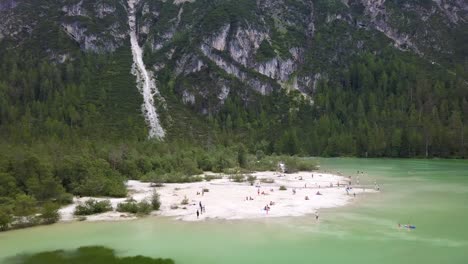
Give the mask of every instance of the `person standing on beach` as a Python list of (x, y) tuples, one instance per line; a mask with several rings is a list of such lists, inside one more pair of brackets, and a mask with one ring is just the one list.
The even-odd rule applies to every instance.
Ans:
[(316, 221), (320, 220), (319, 219), (319, 215), (318, 212), (315, 212)]
[(200, 214), (198, 210), (196, 211), (197, 219), (199, 219), (199, 216)]

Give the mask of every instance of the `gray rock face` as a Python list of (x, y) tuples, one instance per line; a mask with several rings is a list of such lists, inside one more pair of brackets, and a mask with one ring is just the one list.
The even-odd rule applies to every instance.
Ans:
[(108, 27), (108, 34), (110, 34), (110, 37), (103, 39), (100, 34), (90, 32), (87, 27), (79, 22), (73, 22), (71, 23), (62, 23), (61, 26), (66, 33), (73, 39), (80, 44), (81, 47), (85, 50), (93, 52), (111, 52), (123, 45), (124, 42), (128, 35), (119, 32), (121, 27), (116, 23)]
[(463, 0), (433, 0), (437, 5), (440, 10), (442, 10), (452, 23), (464, 22), (464, 23), (468, 22), (468, 2)]
[(113, 3), (104, 1), (99, 1), (81, 0), (61, 7), (61, 9), (65, 16), (61, 25), (65, 32), (72, 38), (79, 43), (84, 50), (95, 52), (111, 52), (124, 44), (125, 40), (128, 36), (128, 27), (123, 18), (117, 20), (119, 13), (125, 12), (125, 5), (121, 2), (117, 1)]
[(6, 10), (15, 8), (18, 4), (17, 0), (0, 0), (0, 11), (6, 11)]
[(87, 16), (86, 11), (83, 7), (83, 0), (80, 1), (74, 4), (68, 5), (62, 7), (62, 11), (68, 16)]
[(116, 11), (116, 7), (103, 3), (97, 3), (96, 5), (96, 9), (97, 17), (102, 19), (103, 18), (109, 15), (111, 15), (115, 13)]
[(234, 63), (228, 61), (224, 59), (219, 55), (215, 54), (210, 47), (206, 45), (202, 45), (201, 50), (205, 56), (213, 62), (219, 67), (227, 73), (235, 77), (249, 86), (261, 94), (264, 95), (271, 93), (275, 88), (270, 84), (262, 81), (257, 78), (251, 76)]

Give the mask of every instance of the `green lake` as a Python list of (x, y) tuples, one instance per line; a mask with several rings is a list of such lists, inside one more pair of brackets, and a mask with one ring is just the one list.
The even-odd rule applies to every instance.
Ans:
[[(360, 182), (371, 184), (376, 180), (383, 190), (379, 194), (360, 195), (352, 205), (320, 211), (321, 220), (317, 223), (312, 216), (288, 218), (234, 221), (183, 222), (165, 218), (151, 217), (134, 221), (88, 223), (84, 222), (66, 223), (0, 233), (0, 262), (4, 263), (8, 257), (19, 254), (58, 249), (70, 249), (88, 245), (102, 245), (115, 249), (119, 255), (142, 255), (175, 259), (177, 264), (237, 263), (267, 264), (286, 263), (347, 263), (468, 263), (468, 162), (459, 160), (413, 160), (341, 158), (337, 159), (319, 159), (322, 169), (342, 172), (347, 175), (355, 176), (357, 171), (365, 171)], [(416, 230), (397, 229), (397, 223), (417, 225)]]

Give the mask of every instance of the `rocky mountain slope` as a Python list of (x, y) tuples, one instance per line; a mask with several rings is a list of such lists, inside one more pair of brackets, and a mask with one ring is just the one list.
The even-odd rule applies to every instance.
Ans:
[[(163, 86), (161, 99), (169, 91), (175, 94), (177, 101), (189, 106), (198, 113), (209, 114), (218, 112), (230, 96), (235, 95), (248, 104), (259, 95), (268, 95), (277, 90), (297, 91), (313, 102), (318, 83), (322, 80), (339, 83), (342, 72), (349, 68), (351, 61), (365, 53), (380, 56), (387, 50), (401, 56), (415, 56), (423, 63), (447, 69), (447, 74), (466, 71), (468, 63), (468, 0), (418, 0), (412, 1), (356, 0), (139, 0), (135, 1), (136, 31), (139, 44), (144, 50), (144, 62), (155, 78), (158, 86)], [(0, 44), (9, 49), (34, 47), (39, 57), (49, 59), (59, 64), (75, 60), (78, 54), (113, 54), (120, 49), (130, 49), (129, 6), (126, 0), (46, 0), (42, 1), (24, 0), (0, 0)], [(56, 44), (68, 41), (73, 42), (74, 46)]]
[[(362, 50), (377, 51), (389, 45), (404, 51), (415, 53), (431, 62), (443, 63), (464, 62), (466, 58), (466, 49), (468, 14), (468, 2), (461, 0), (452, 1), (440, 0), (399, 1), (339, 0), (239, 0), (153, 1), (139, 0), (137, 4), (139, 36), (141, 44), (146, 47), (148, 61), (156, 72), (167, 67), (178, 77), (178, 91), (185, 102), (192, 104), (198, 100), (205, 100), (211, 95), (223, 100), (232, 89), (223, 74), (227, 74), (255, 91), (266, 94), (277, 88), (297, 89), (306, 94), (311, 94), (318, 79), (330, 74), (330, 69), (343, 62), (350, 56)], [(20, 42), (37, 34), (43, 34), (41, 25), (44, 20), (50, 20), (64, 31), (85, 50), (91, 52), (111, 52), (120, 46), (127, 45), (129, 33), (126, 13), (128, 9), (127, 2), (120, 0), (71, 0), (53, 1), (1, 0), (0, 11), (3, 18), (0, 24), (0, 39)], [(202, 73), (214, 91), (207, 91), (204, 84), (193, 83), (187, 87), (183, 80)], [(66, 51), (52, 51), (53, 56), (64, 58)], [(333, 44), (325, 50), (320, 45)]]

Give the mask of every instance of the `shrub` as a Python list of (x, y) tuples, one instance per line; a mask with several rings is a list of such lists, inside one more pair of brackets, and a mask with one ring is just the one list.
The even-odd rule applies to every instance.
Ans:
[(116, 210), (119, 212), (124, 212), (131, 213), (135, 214), (138, 213), (138, 205), (136, 201), (131, 198), (129, 199), (128, 199), (124, 202), (118, 204)]
[(39, 216), (42, 221), (42, 223), (46, 224), (50, 224), (55, 223), (60, 219), (60, 214), (58, 213), (59, 207), (60, 206), (54, 203), (48, 202), (44, 204), (40, 212), (40, 216)]
[(287, 170), (288, 173), (294, 173), (300, 171), (307, 171), (316, 170), (317, 168), (317, 162), (311, 159), (307, 159), (295, 157), (286, 157), (285, 159), (285, 163)]
[(209, 189), (207, 188), (203, 188), (202, 191), (205, 192), (209, 192)]
[(262, 62), (269, 60), (275, 57), (276, 57), (276, 53), (274, 50), (274, 49), (266, 39), (264, 40), (263, 40), (258, 49), (255, 57), (257, 61)]
[(275, 156), (267, 156), (260, 159), (255, 162), (250, 163), (250, 165), (249, 169), (256, 171), (275, 171), (277, 167), (277, 164), (279, 160), (279, 157)]
[(257, 150), (255, 154), (257, 161), (258, 161), (262, 160), (265, 156), (264, 152), (261, 150)]
[(185, 196), (181, 203), (181, 205), (188, 205), (189, 203), (189, 199), (186, 197)]
[(284, 161), (288, 173), (293, 173), (299, 171), (309, 171), (318, 169), (317, 167), (317, 163), (315, 160), (311, 159), (297, 157), (283, 156), (266, 156), (261, 159), (251, 163), (249, 169), (257, 171), (273, 171), (277, 170), (277, 166), (279, 161)]
[(168, 179), (166, 174), (163, 175), (163, 174), (153, 171), (146, 174), (142, 177), (142, 181), (145, 182), (151, 182), (154, 186), (158, 187), (162, 187), (163, 185), (163, 183), (167, 182)]
[(204, 180), (205, 179), (201, 176), (192, 176), (181, 173), (170, 173), (172, 174), (167, 174), (167, 183), (182, 183), (199, 182)]
[(57, 199), (57, 202), (62, 205), (66, 205), (74, 203), (73, 202), (73, 195), (69, 193), (65, 193), (61, 194)]
[(217, 179), (221, 179), (223, 177), (216, 175), (205, 175), (204, 177), (205, 181), (209, 181)]
[(284, 191), (288, 189), (283, 185), (279, 187), (279, 190)]
[(174, 210), (178, 209), (178, 205), (176, 204), (172, 204), (170, 207), (170, 209)]
[(144, 200), (138, 203), (138, 214), (145, 215), (146, 215), (150, 214), (153, 210), (152, 204), (145, 200)]
[(153, 208), (151, 204), (148, 201), (144, 200), (140, 202), (137, 203), (134, 199), (130, 198), (124, 202), (118, 204), (117, 207), (117, 211), (120, 212), (125, 212), (135, 214), (147, 215), (147, 214), (151, 213), (151, 212)]
[(252, 187), (257, 179), (257, 177), (252, 175), (248, 175), (247, 177), (247, 181), (249, 182)]
[(75, 195), (90, 196), (101, 196), (122, 197), (126, 197), (125, 179), (121, 174), (110, 165), (108, 161), (97, 157), (91, 157), (85, 156), (81, 157), (67, 156), (57, 167), (56, 175), (66, 184), (64, 184), (67, 191)]
[(154, 190), (151, 197), (151, 201), (152, 209), (155, 210), (159, 210), (161, 205), (160, 198), (159, 194)]
[(234, 167), (236, 163), (229, 155), (228, 153), (220, 153), (213, 165), (213, 172), (221, 172), (225, 169)]
[(109, 200), (98, 201), (94, 199), (90, 199), (82, 203), (77, 205), (74, 214), (78, 216), (89, 215), (97, 214), (102, 213), (109, 211), (112, 211), (112, 206)]
[(275, 180), (270, 178), (264, 178), (260, 179), (261, 184), (262, 183), (266, 183), (271, 184), (275, 182)]
[(247, 152), (244, 146), (242, 145), (240, 145), (238, 151), (237, 161), (240, 167), (242, 168), (246, 167), (247, 163)]
[(242, 174), (236, 174), (232, 175), (229, 177), (231, 181), (236, 182), (238, 183), (246, 181), (245, 180), (245, 176)]
[(0, 207), (0, 231), (4, 231), (8, 229), (11, 223), (12, 221), (13, 223), (13, 218), (9, 211), (5, 208)]
[(212, 159), (208, 155), (204, 155), (197, 160), (198, 166), (202, 171), (211, 171), (213, 167), (213, 163), (214, 163)]
[(178, 169), (184, 173), (188, 175), (195, 175), (203, 173), (203, 171), (198, 168), (198, 165), (196, 161), (190, 158), (183, 158), (178, 165)]

